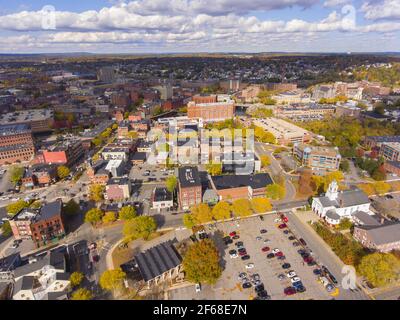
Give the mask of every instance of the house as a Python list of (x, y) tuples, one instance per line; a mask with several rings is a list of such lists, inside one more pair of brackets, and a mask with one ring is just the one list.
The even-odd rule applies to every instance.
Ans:
[(43, 205), (38, 215), (35, 216), (30, 225), (32, 239), (36, 246), (38, 247), (57, 241), (65, 236), (65, 229), (62, 217), (62, 204), (61, 200), (56, 200), (56, 201)]
[(202, 186), (199, 174), (197, 167), (180, 167), (178, 173), (178, 184), (179, 194), (178, 198), (180, 207), (184, 210), (186, 210), (193, 206), (197, 205), (202, 203)]
[(31, 228), (31, 224), (35, 219), (38, 214), (39, 216), (40, 210), (38, 209), (24, 208), (9, 220), (10, 226), (13, 233), (14, 238), (18, 240), (23, 239), (31, 239), (32, 235)]
[(66, 272), (66, 263), (64, 253), (54, 250), (35, 256), (22, 260), (21, 264), (13, 271), (14, 288), (13, 293), (13, 300), (45, 300), (63, 296), (65, 297), (69, 288), (70, 281), (69, 280), (70, 274)]
[(353, 215), (360, 211), (364, 212), (370, 215), (374, 215), (370, 210), (370, 201), (367, 195), (361, 190), (357, 189), (353, 189), (341, 191), (338, 191), (338, 185), (336, 181), (333, 181), (330, 185), (325, 195), (318, 197), (314, 197), (312, 203), (312, 209), (320, 218), (325, 220), (329, 225), (338, 225), (343, 218), (348, 218), (353, 221)]
[(150, 287), (166, 281), (171, 281), (179, 276), (182, 271), (182, 258), (174, 246), (172, 241), (168, 241), (160, 244), (149, 249), (134, 256), (135, 261), (142, 277), (147, 286)]
[(126, 177), (122, 177), (124, 178), (113, 178), (109, 180), (106, 186), (106, 192), (104, 196), (105, 200), (117, 201), (121, 201), (129, 198), (131, 193), (131, 181)]
[(268, 173), (258, 173), (260, 174), (242, 175), (225, 175), (215, 176), (211, 177), (211, 183), (213, 188), (218, 195), (220, 201), (233, 201), (239, 199), (247, 198), (251, 198), (265, 195), (266, 187), (271, 184), (273, 184), (273, 181)]
[(90, 160), (86, 171), (91, 183), (93, 184), (97, 184), (106, 185), (108, 181), (110, 178), (110, 172), (106, 170), (106, 167), (108, 162), (105, 160), (100, 160), (93, 164)]
[(395, 223), (390, 222), (390, 223), (381, 224), (377, 225), (362, 225), (354, 227), (353, 237), (358, 241), (365, 247), (369, 249), (376, 250), (382, 252), (389, 252), (393, 250), (400, 250), (400, 223), (397, 222)]
[(173, 197), (172, 193), (168, 191), (165, 187), (157, 187), (153, 190), (152, 199), (152, 209), (157, 209), (160, 213), (161, 209), (163, 209), (167, 208), (168, 209), (173, 207)]

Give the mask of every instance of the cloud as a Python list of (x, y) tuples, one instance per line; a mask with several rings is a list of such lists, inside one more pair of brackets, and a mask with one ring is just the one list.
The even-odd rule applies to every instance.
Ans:
[(366, 19), (370, 20), (391, 19), (395, 20), (400, 18), (400, 0), (380, 0), (378, 1), (369, 1), (364, 3), (361, 7), (361, 12), (363, 12)]
[(324, 7), (334, 7), (350, 3), (353, 1), (351, 0), (326, 0), (323, 4)]

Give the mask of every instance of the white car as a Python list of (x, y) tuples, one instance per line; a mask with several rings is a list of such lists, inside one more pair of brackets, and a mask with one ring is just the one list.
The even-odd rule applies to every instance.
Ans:
[(273, 221), (276, 223), (278, 223), (282, 221), (280, 218), (277, 218)]
[(296, 276), (292, 278), (291, 279), (292, 284), (293, 283), (301, 281), (300, 277)]
[(247, 268), (245, 269), (250, 269), (254, 268), (254, 263), (248, 263), (245, 267)]
[(294, 271), (290, 271), (287, 275), (287, 277), (292, 278), (297, 276), (297, 275)]
[(272, 253), (275, 254), (281, 251), (277, 248), (276, 248), (272, 250)]
[(199, 293), (201, 290), (201, 286), (198, 282), (196, 285), (195, 283), (195, 289), (196, 293)]
[(238, 258), (238, 254), (234, 253), (236, 254), (231, 254), (230, 257), (232, 259)]

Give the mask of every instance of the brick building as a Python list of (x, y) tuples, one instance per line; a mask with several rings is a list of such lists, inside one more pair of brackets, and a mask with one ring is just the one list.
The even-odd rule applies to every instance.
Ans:
[(32, 135), (31, 131), (28, 125), (24, 124), (0, 125), (0, 165), (6, 164), (10, 164), (14, 163), (18, 161), (28, 161), (32, 159), (34, 155), (35, 151)]
[(70, 166), (77, 163), (79, 159), (83, 157), (84, 153), (84, 149), (82, 143), (79, 139), (69, 139), (62, 141), (58, 142), (43, 151), (43, 156), (45, 163), (49, 164), (53, 164), (64, 165)]
[(188, 118), (191, 119), (195, 118), (197, 119), (201, 119), (204, 121), (220, 121), (228, 119), (232, 119), (234, 117), (235, 109), (235, 104), (233, 100), (228, 100), (230, 101), (223, 102), (201, 103), (197, 103), (194, 101), (189, 102), (187, 109)]
[(189, 209), (191, 207), (202, 203), (202, 186), (198, 170), (196, 167), (181, 167), (178, 172), (179, 202), (180, 207), (185, 210)]

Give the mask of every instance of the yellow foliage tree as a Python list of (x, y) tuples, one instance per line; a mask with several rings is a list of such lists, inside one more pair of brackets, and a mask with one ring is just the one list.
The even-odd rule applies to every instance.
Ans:
[(272, 206), (268, 198), (255, 198), (251, 200), (251, 204), (253, 209), (256, 213), (264, 213), (272, 210)]

